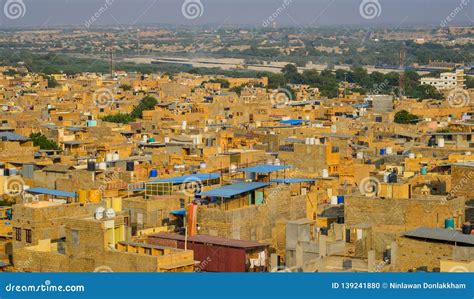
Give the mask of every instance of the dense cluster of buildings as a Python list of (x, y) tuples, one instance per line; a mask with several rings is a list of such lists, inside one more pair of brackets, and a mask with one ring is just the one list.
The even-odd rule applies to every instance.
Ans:
[[(12, 67), (1, 67), (0, 72), (0, 192), (0, 270), (19, 272), (236, 272), (303, 271), (307, 272), (474, 271), (474, 199), (474, 153), (474, 123), (471, 103), (454, 107), (446, 100), (421, 101), (384, 95), (364, 96), (356, 93), (332, 99), (320, 99), (318, 90), (302, 85), (293, 85), (294, 94), (268, 89), (268, 79), (214, 77), (183, 73), (174, 76), (117, 72), (112, 76), (88, 73), (71, 76), (59, 74), (48, 77)], [(132, 112), (147, 95), (157, 99), (156, 106), (127, 123), (105, 122), (105, 116)], [(397, 112), (405, 110), (419, 118), (417, 122), (402, 124), (394, 122)], [(58, 147), (46, 146), (38, 141), (38, 135)], [(464, 90), (472, 98), (473, 90)]]

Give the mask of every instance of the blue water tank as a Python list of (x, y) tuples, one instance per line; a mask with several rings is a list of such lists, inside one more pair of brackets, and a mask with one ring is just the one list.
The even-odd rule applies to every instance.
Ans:
[(339, 204), (344, 204), (344, 198), (345, 200), (344, 196), (337, 196), (338, 205)]
[(445, 228), (448, 229), (454, 229), (455, 227), (455, 225), (454, 218), (449, 218), (445, 219)]
[(385, 154), (386, 156), (386, 149), (380, 149), (380, 155), (384, 156)]
[(427, 175), (428, 173), (428, 168), (425, 166), (421, 168), (421, 174), (423, 175)]
[(150, 172), (150, 178), (157, 178), (158, 176), (158, 171), (156, 169), (152, 169)]

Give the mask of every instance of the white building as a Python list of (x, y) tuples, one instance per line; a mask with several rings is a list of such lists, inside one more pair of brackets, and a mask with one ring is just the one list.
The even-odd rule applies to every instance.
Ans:
[(440, 78), (435, 78), (429, 77), (421, 78), (421, 85), (429, 85), (434, 86), (437, 90), (441, 91), (450, 90), (458, 88), (465, 88), (465, 75), (463, 69), (459, 69), (454, 72), (448, 72), (440, 74)]

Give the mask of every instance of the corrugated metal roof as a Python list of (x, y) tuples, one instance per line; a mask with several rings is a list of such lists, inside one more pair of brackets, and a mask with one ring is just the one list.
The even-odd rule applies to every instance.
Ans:
[(316, 180), (316, 179), (298, 178), (279, 178), (277, 179), (273, 179), (269, 182), (282, 184), (301, 183), (310, 182), (315, 182)]
[(149, 183), (167, 183), (180, 184), (188, 182), (204, 181), (205, 180), (216, 179), (220, 178), (220, 174), (214, 173), (196, 173), (198, 174), (194, 174), (176, 177), (150, 181)]
[(45, 188), (31, 188), (24, 191), (28, 192), (26, 193), (39, 194), (50, 195), (54, 196), (70, 198), (74, 198), (76, 197), (76, 193), (74, 192), (69, 192), (58, 190), (49, 189)]
[(289, 166), (271, 165), (267, 165), (261, 164), (263, 165), (258, 165), (251, 167), (240, 169), (241, 171), (249, 173), (267, 173), (276, 172), (282, 170), (291, 168)]
[(200, 194), (204, 196), (230, 198), (234, 196), (248, 192), (265, 187), (271, 185), (268, 183), (250, 182), (252, 183), (240, 183), (229, 185), (211, 190)]
[(423, 228), (418, 228), (412, 231), (404, 233), (404, 236), (408, 237), (428, 239), (442, 241), (453, 242), (465, 244), (474, 245), (474, 236), (462, 234), (461, 232), (454, 230), (435, 228), (427, 228), (421, 227)]
[(30, 140), (30, 139), (24, 136), (11, 132), (0, 132), (0, 140), (6, 138), (7, 141), (26, 141)]
[[(260, 242), (232, 239), (217, 237), (206, 235), (197, 235), (188, 237), (188, 242), (203, 243), (229, 247), (242, 248), (252, 248), (265, 247), (269, 245), (261, 243)], [(149, 238), (154, 238), (163, 239), (184, 241), (186, 236), (176, 234), (162, 233), (157, 233), (159, 234), (150, 235)]]

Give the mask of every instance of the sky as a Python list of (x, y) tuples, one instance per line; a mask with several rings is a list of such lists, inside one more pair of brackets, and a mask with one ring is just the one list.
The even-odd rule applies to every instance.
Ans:
[(260, 26), (265, 27), (274, 22), (279, 26), (309, 27), (343, 25), (400, 27), (417, 25), (422, 26), (440, 26), (444, 23), (452, 25), (474, 25), (474, 0), (0, 0), (0, 28), (21, 27), (32, 27), (39, 28), (67, 26), (81, 26), (85, 27), (111, 25), (119, 27), (126, 26), (154, 24), (184, 25), (186, 26), (211, 25), (219, 27), (230, 26)]

